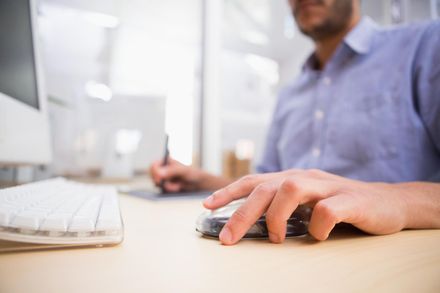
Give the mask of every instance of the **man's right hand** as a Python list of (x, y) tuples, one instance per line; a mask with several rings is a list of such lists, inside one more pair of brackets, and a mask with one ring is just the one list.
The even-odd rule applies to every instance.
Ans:
[(167, 165), (163, 166), (161, 161), (157, 161), (152, 164), (150, 168), (150, 173), (155, 185), (160, 186), (162, 181), (165, 182), (163, 186), (166, 192), (194, 191), (199, 190), (213, 190), (221, 188), (232, 182), (230, 180), (210, 174), (198, 168), (185, 165), (171, 158), (169, 158)]

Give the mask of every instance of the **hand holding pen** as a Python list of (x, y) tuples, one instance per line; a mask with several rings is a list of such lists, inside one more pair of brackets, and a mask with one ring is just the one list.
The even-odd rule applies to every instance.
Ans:
[(169, 138), (166, 135), (165, 144), (165, 150), (163, 158), (164, 159), (154, 162), (150, 168), (150, 173), (154, 182), (162, 191), (162, 193), (174, 193), (184, 191), (213, 190), (223, 187), (232, 182), (230, 181), (232, 180), (210, 174), (198, 168), (186, 165), (170, 157), (168, 145)]

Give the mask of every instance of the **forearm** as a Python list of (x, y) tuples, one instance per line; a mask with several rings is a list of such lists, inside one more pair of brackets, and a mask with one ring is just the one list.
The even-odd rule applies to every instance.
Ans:
[(203, 190), (216, 190), (224, 187), (228, 185), (233, 182), (233, 180), (222, 176), (217, 176), (204, 171), (201, 171), (200, 180), (198, 185), (198, 189)]
[(395, 184), (401, 194), (396, 196), (402, 196), (402, 200), (404, 201), (406, 218), (405, 228), (412, 229), (435, 228), (440, 228), (440, 183), (413, 182), (409, 183)]

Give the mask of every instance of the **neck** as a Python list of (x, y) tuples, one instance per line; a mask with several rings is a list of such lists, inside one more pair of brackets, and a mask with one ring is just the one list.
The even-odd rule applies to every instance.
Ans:
[(315, 55), (318, 62), (318, 69), (321, 70), (323, 69), (338, 47), (348, 33), (357, 25), (361, 18), (354, 18), (345, 29), (339, 32), (328, 37), (315, 40)]

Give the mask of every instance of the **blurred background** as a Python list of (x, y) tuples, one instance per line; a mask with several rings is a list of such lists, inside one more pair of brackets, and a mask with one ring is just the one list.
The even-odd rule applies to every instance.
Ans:
[[(169, 134), (171, 155), (181, 162), (202, 167), (214, 173), (234, 177), (251, 172), (262, 151), (266, 132), (278, 90), (294, 79), (312, 48), (311, 42), (299, 33), (288, 7), (287, 0), (80, 0), (39, 0), (38, 5), (39, 36), (49, 103), (54, 156), (54, 162), (39, 171), (68, 176), (116, 176), (113, 155), (128, 156), (136, 175), (146, 173), (151, 162), (162, 157), (164, 150), (164, 133)], [(363, 13), (384, 26), (438, 18), (440, 7), (440, 1), (432, 0), (362, 0)]]

